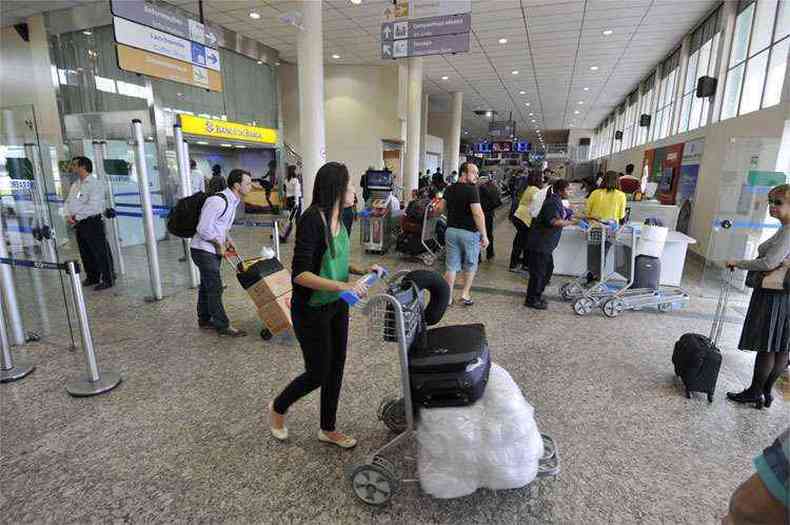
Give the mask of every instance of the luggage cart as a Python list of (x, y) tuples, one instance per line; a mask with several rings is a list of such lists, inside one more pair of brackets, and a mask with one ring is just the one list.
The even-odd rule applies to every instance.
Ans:
[(568, 301), (577, 300), (582, 297), (588, 295), (592, 297), (599, 296), (611, 296), (616, 290), (609, 284), (613, 279), (613, 274), (607, 275), (606, 270), (607, 241), (615, 235), (611, 225), (595, 221), (591, 223), (584, 221), (579, 226), (586, 231), (587, 249), (587, 271), (572, 282), (563, 284), (559, 291), (562, 299)]
[[(574, 313), (582, 316), (588, 314), (596, 307), (600, 307), (605, 316), (612, 318), (627, 310), (639, 310), (645, 307), (655, 307), (661, 312), (666, 312), (675, 307), (688, 305), (689, 294), (680, 287), (660, 287), (656, 289), (644, 288), (638, 289), (632, 288), (636, 278), (636, 248), (638, 240), (638, 229), (630, 226), (623, 226), (613, 236), (612, 248), (614, 251), (615, 271), (602, 281), (606, 288), (592, 287), (573, 303)], [(624, 277), (625, 283), (616, 280), (616, 276)]]
[[(387, 504), (399, 489), (401, 483), (417, 483), (417, 478), (401, 479), (395, 466), (383, 457), (383, 453), (415, 437), (415, 410), (412, 402), (409, 369), (408, 349), (422, 327), (422, 313), (420, 308), (404, 308), (396, 298), (387, 294), (379, 294), (370, 298), (365, 306), (368, 314), (368, 337), (370, 342), (379, 341), (382, 348), (390, 344), (397, 345), (401, 371), (401, 397), (384, 399), (379, 406), (379, 417), (389, 429), (397, 434), (391, 441), (368, 455), (363, 463), (349, 468), (348, 475), (353, 493), (361, 502), (373, 506), (382, 506)], [(552, 438), (542, 433), (544, 445), (544, 454), (539, 463), (537, 478), (557, 476), (559, 472), (559, 453)], [(388, 281), (390, 285), (399, 282), (409, 271), (402, 271), (393, 275)]]
[(421, 245), (425, 248), (426, 252), (420, 255), (420, 258), (425, 265), (432, 266), (436, 261), (444, 252), (444, 244), (440, 243), (436, 232), (437, 226), (440, 221), (446, 219), (443, 215), (436, 213), (438, 207), (441, 201), (438, 199), (433, 199), (426, 207), (423, 216), (423, 221), (421, 234)]

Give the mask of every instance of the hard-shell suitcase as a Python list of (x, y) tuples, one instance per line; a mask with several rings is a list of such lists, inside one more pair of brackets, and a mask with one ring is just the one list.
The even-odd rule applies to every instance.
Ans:
[(470, 324), (468, 325), (446, 326), (428, 330), (425, 338), (417, 338), (409, 353), (409, 371), (413, 403), (424, 408), (466, 406), (471, 405), (483, 395), (488, 379), (491, 363), (484, 324)]
[(632, 289), (645, 289), (656, 290), (660, 287), (661, 262), (659, 258), (645, 255), (640, 255), (635, 258), (635, 278)]
[(703, 392), (707, 394), (708, 401), (712, 402), (721, 365), (722, 357), (717, 345), (723, 326), (723, 320), (727, 305), (734, 272), (730, 270), (728, 277), (724, 279), (720, 293), (713, 324), (709, 336), (692, 333), (685, 334), (676, 342), (673, 353), (672, 361), (676, 375), (680, 377), (685, 386), (687, 399), (691, 397), (691, 392)]

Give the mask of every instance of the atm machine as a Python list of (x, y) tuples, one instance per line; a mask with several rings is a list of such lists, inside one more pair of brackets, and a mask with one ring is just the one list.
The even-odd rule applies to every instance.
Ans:
[(367, 179), (367, 188), (369, 192), (369, 197), (364, 210), (359, 214), (361, 219), (361, 241), (363, 249), (366, 253), (374, 253), (383, 254), (387, 252), (390, 246), (392, 235), (391, 221), (392, 216), (391, 203), (395, 200), (391, 199), (394, 184), (392, 171), (387, 170), (370, 170), (366, 171)]

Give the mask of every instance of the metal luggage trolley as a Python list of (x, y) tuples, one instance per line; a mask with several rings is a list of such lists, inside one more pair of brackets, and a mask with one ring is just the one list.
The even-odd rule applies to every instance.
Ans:
[[(382, 350), (391, 344), (397, 346), (401, 373), (401, 398), (390, 397), (383, 399), (379, 406), (378, 417), (396, 436), (385, 445), (367, 455), (364, 463), (351, 467), (348, 472), (352, 491), (359, 500), (369, 505), (376, 506), (386, 505), (399, 489), (401, 483), (417, 483), (418, 478), (401, 479), (395, 466), (382, 456), (384, 452), (416, 436), (415, 413), (411, 394), (408, 349), (422, 327), (422, 312), (419, 299), (412, 305), (404, 308), (396, 298), (386, 293), (372, 296), (365, 306), (368, 314), (368, 334), (369, 344), (379, 340)], [(559, 474), (559, 453), (552, 438), (542, 433), (544, 445), (544, 454), (539, 463), (537, 478), (553, 477)], [(409, 271), (400, 271), (387, 280), (389, 285), (400, 282)], [(415, 458), (405, 457), (412, 462)]]
[[(609, 283), (614, 276), (606, 273), (607, 240), (613, 236), (610, 225), (595, 221), (594, 223), (580, 223), (580, 227), (585, 230), (587, 243), (587, 271), (572, 282), (563, 284), (559, 291), (562, 299), (568, 301), (577, 300), (583, 296), (598, 297), (610, 296), (617, 291)], [(597, 272), (598, 279), (593, 279)], [(595, 251), (599, 252), (597, 257)]]
[(445, 217), (443, 215), (435, 213), (440, 201), (433, 199), (425, 208), (421, 232), (421, 244), (427, 251), (419, 256), (425, 265), (432, 266), (436, 261), (444, 252), (444, 246), (439, 241), (436, 232), (437, 223)]
[[(636, 278), (637, 243), (639, 238), (639, 229), (632, 226), (624, 226), (612, 235), (615, 265), (614, 272), (600, 282), (606, 288), (599, 288), (597, 285), (587, 290), (573, 305), (574, 311), (579, 315), (585, 315), (591, 312), (593, 308), (600, 307), (606, 316), (612, 318), (627, 310), (639, 310), (645, 307), (655, 307), (661, 312), (667, 312), (675, 306), (684, 306), (688, 304), (690, 294), (680, 287), (638, 288), (632, 288)], [(625, 283), (615, 281), (618, 275), (624, 278)]]

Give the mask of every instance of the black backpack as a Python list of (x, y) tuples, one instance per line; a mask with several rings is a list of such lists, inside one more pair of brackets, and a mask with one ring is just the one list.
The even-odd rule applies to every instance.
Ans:
[(203, 206), (208, 198), (212, 196), (220, 196), (225, 202), (225, 207), (220, 217), (224, 215), (228, 207), (228, 201), (226, 196), (222, 193), (210, 194), (203, 192), (199, 192), (181, 199), (177, 201), (176, 205), (171, 212), (167, 220), (167, 228), (168, 232), (175, 236), (183, 238), (192, 238), (196, 233), (198, 224)]

